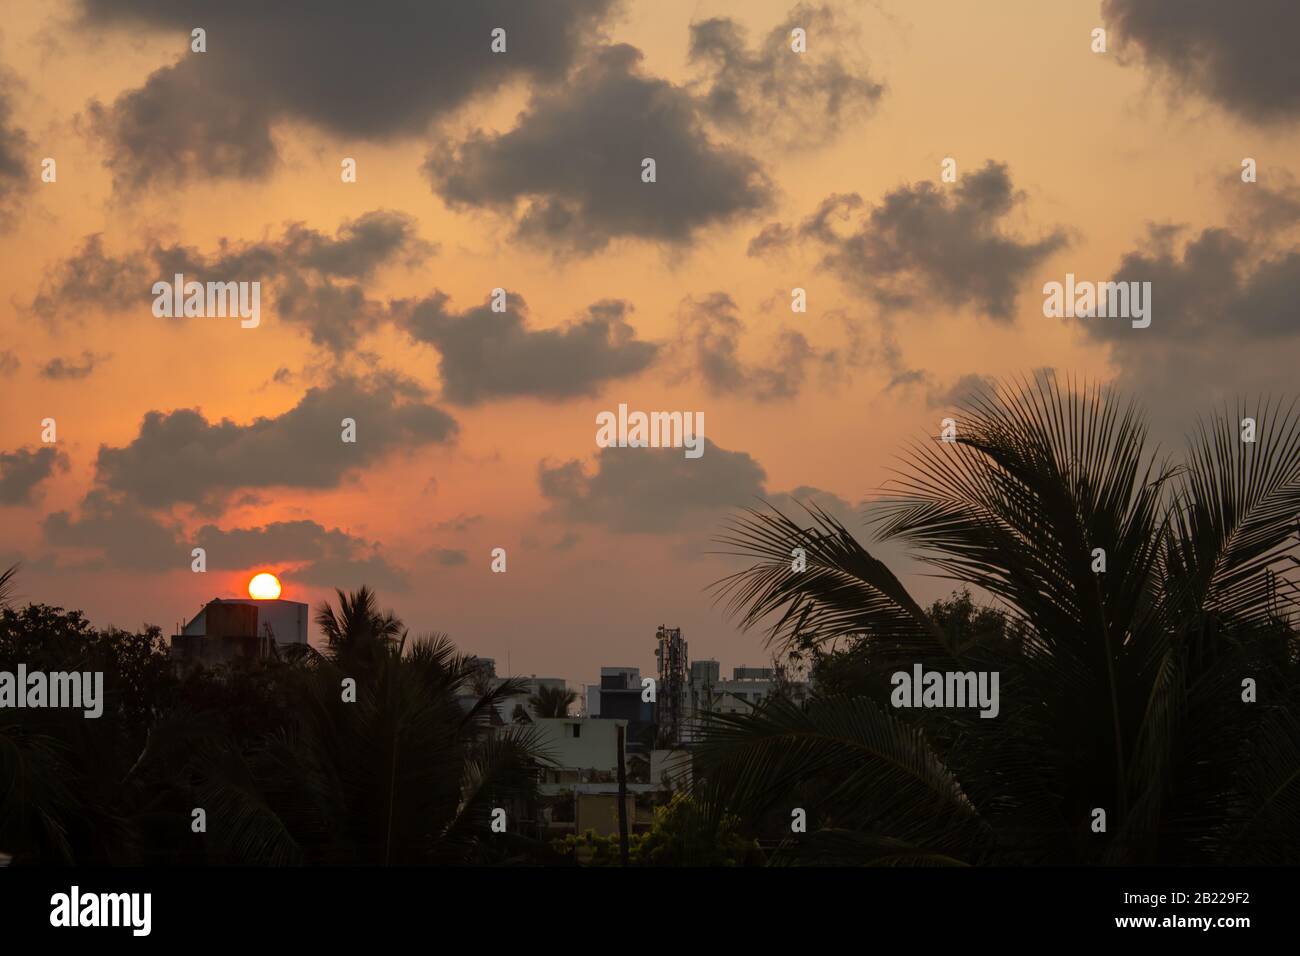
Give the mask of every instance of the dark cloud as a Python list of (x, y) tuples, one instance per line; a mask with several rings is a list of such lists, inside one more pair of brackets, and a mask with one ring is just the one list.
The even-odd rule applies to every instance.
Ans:
[(34, 448), (19, 448), (12, 452), (0, 452), (0, 505), (20, 505), (32, 502), (36, 487), (43, 481), (53, 475), (56, 467), (65, 471), (69, 468), (67, 457), (51, 445)]
[[(1196, 416), (1247, 395), (1295, 392), (1295, 368), (1300, 359), (1300, 246), (1286, 239), (1290, 233), (1282, 214), (1286, 206), (1278, 205), (1271, 220), (1255, 220), (1239, 228), (1211, 227), (1192, 234), (1182, 228), (1163, 225), (1149, 227), (1147, 238), (1123, 256), (1110, 281), (1151, 282), (1150, 327), (1135, 330), (1128, 321), (1098, 318), (1067, 320), (1078, 323), (1088, 338), (1108, 344), (1110, 362), (1118, 368), (1117, 381), (1124, 390), (1142, 395), (1162, 439), (1175, 440), (1192, 426)], [(1238, 186), (1252, 197), (1257, 184)], [(1300, 225), (1300, 211), (1291, 218), (1290, 226)]]
[(303, 327), (315, 342), (337, 353), (350, 348), (388, 316), (384, 305), (365, 296), (364, 284), (386, 265), (416, 266), (434, 253), (434, 247), (418, 237), (416, 221), (410, 215), (390, 210), (374, 210), (342, 223), (332, 236), (300, 223), (287, 223), (278, 239), (236, 243), (223, 239), (216, 250), (208, 254), (191, 247), (158, 244), (117, 257), (104, 253), (100, 235), (87, 236), (77, 254), (48, 269), (31, 309), (48, 320), (73, 316), (90, 307), (115, 309), (149, 308), (153, 300), (152, 287), (155, 281), (171, 282), (175, 273), (196, 281), (261, 281), (273, 290), (275, 317)]
[(116, 311), (136, 307), (147, 309), (152, 299), (151, 284), (159, 277), (146, 256), (134, 252), (120, 257), (105, 253), (101, 234), (85, 236), (79, 249), (70, 257), (56, 263), (45, 270), (38, 292), (30, 306), (32, 312), (48, 321), (79, 317), (84, 310), (95, 309)]
[(580, 461), (572, 460), (556, 465), (539, 463), (538, 479), (541, 492), (550, 503), (550, 515), (561, 520), (599, 524), (616, 531), (658, 533), (695, 529), (699, 521), (728, 508), (747, 505), (762, 495), (765, 476), (763, 468), (748, 453), (725, 450), (705, 438), (702, 457), (686, 460), (681, 448), (601, 448), (597, 456), (595, 474), (588, 475)]
[(442, 532), (447, 531), (458, 533), (463, 532), (483, 520), (483, 516), (479, 514), (468, 514), (462, 513), (453, 518), (440, 522), (435, 526), (435, 530)]
[(164, 521), (124, 497), (94, 488), (85, 498), (76, 517), (63, 510), (46, 517), (42, 527), (48, 545), (95, 551), (99, 557), (82, 566), (153, 572), (191, 569), (193, 547), (204, 548), (208, 571), (239, 570), (260, 566), (274, 568), (280, 578), (317, 586), (353, 588), (363, 583), (390, 590), (405, 590), (409, 583), (406, 574), (383, 559), (375, 545), (338, 529), (328, 529), (313, 520), (275, 522), (259, 527), (224, 529), (209, 524), (188, 535), (178, 525)]
[(932, 388), (928, 393), (926, 399), (929, 408), (955, 408), (975, 396), (983, 394), (992, 394), (996, 388), (997, 380), (992, 376), (975, 373), (969, 373), (961, 376), (945, 388)]
[[(328, 529), (313, 520), (271, 523), (260, 527), (223, 530), (213, 525), (202, 526), (192, 538), (195, 544), (206, 549), (209, 570), (222, 568), (241, 569), (260, 565), (276, 567), (280, 577), (310, 585), (350, 589), (365, 584), (386, 590), (404, 591), (410, 586), (406, 573), (393, 566), (380, 555), (376, 546), (336, 528)], [(291, 570), (279, 568), (283, 564), (295, 565)]]
[[(110, 104), (94, 102), (87, 108), (92, 125), (110, 144), (108, 164), (118, 190), (207, 176), (251, 178), (268, 174), (278, 159), (271, 128), (280, 121), (305, 121), (343, 138), (378, 140), (422, 133), (431, 121), (518, 77), (559, 80), (584, 44), (596, 38), (613, 0), (550, 0), (542, 5), (504, 0), (429, 0), (425, 2), (326, 0), (288, 4), (235, 0), (214, 4), (201, 0), (83, 0), (85, 25), (92, 29), (114, 28), (135, 36), (143, 27), (171, 34), (184, 52), (175, 63), (153, 72), (141, 87), (126, 91)], [(189, 53), (189, 34), (197, 24), (207, 30), (207, 53)], [(499, 26), (507, 31), (507, 54), (490, 52), (490, 32)]]
[(39, 371), (40, 376), (50, 380), (79, 380), (89, 377), (99, 365), (111, 358), (110, 354), (99, 354), (85, 349), (81, 356), (80, 362), (73, 358), (55, 357), (44, 364)]
[(757, 506), (763, 499), (773, 503), (797, 520), (807, 517), (797, 503), (816, 503), (844, 520), (854, 520), (854, 509), (838, 495), (810, 486), (800, 486), (788, 492), (770, 492), (765, 488), (766, 476), (763, 467), (748, 453), (723, 449), (706, 438), (704, 455), (695, 460), (684, 459), (681, 448), (602, 448), (598, 453), (593, 474), (578, 459), (556, 464), (541, 461), (538, 468), (539, 488), (549, 503), (547, 518), (573, 523), (599, 525), (616, 532), (667, 534), (684, 532), (691, 537), (711, 535), (728, 512)]
[(493, 312), (490, 297), (483, 305), (458, 312), (448, 307), (448, 296), (438, 292), (420, 301), (393, 304), (401, 325), (413, 339), (431, 345), (439, 352), (443, 399), (468, 406), (492, 399), (524, 396), (558, 400), (594, 394), (605, 382), (637, 374), (652, 363), (659, 347), (639, 339), (626, 317), (630, 307), (624, 302), (604, 299), (589, 306), (584, 316), (558, 329), (529, 329), (527, 304), (518, 293), (507, 293), (505, 312)]
[(1300, 57), (1296, 57), (1296, 39), (1300, 34), (1300, 6), (1292, 0), (1257, 0), (1247, 5), (1215, 2), (1211, 0), (1104, 0), (1102, 11), (1104, 21), (1116, 34), (1121, 51), (1135, 47), (1145, 62), (1169, 79), (1178, 90), (1197, 92), (1254, 122), (1292, 122), (1300, 117)]
[(144, 509), (102, 489), (92, 489), (82, 501), (79, 515), (75, 518), (67, 511), (54, 512), (43, 519), (42, 528), (46, 542), (53, 547), (93, 550), (100, 554), (96, 559), (83, 567), (94, 569), (107, 566), (122, 570), (155, 571), (189, 568), (191, 560), (190, 549), (181, 538), (178, 527), (164, 523)]
[[(393, 452), (454, 440), (458, 425), (447, 413), (425, 401), (422, 389), (393, 375), (375, 374), (368, 378), (338, 377), (327, 386), (311, 388), (293, 408), (273, 418), (260, 417), (245, 425), (228, 420), (212, 423), (197, 409), (147, 412), (137, 437), (122, 449), (102, 445), (97, 456), (97, 479), (110, 489), (125, 492), (146, 506), (163, 507), (182, 502), (210, 504), (236, 490), (267, 487), (329, 488), (338, 485), (345, 475), (371, 465)], [(341, 420), (348, 417), (356, 420), (356, 444), (341, 441)]]
[[(558, 249), (595, 252), (621, 236), (684, 244), (698, 229), (753, 214), (768, 205), (773, 189), (754, 158), (739, 150), (712, 142), (705, 131), (698, 103), (688, 90), (640, 71), (641, 52), (630, 46), (619, 45), (602, 49), (561, 88), (536, 91), (514, 128), (499, 135), (477, 132), (460, 144), (442, 143), (431, 152), (425, 167), (436, 192), (453, 207), (492, 208), (514, 216), (518, 235)], [(642, 182), (642, 159), (655, 159), (657, 182)]]
[(793, 227), (777, 222), (766, 225), (750, 241), (747, 247), (747, 255), (753, 257), (760, 257), (764, 255), (788, 248), (795, 238), (795, 232)]
[(442, 567), (464, 566), (468, 561), (468, 556), (466, 550), (458, 549), (435, 548), (424, 552), (420, 556), (421, 562), (432, 563)]
[(712, 395), (744, 395), (759, 401), (789, 399), (797, 396), (813, 368), (822, 381), (837, 381), (854, 358), (839, 350), (820, 350), (812, 346), (802, 332), (784, 327), (778, 332), (772, 355), (766, 365), (750, 364), (739, 355), (744, 328), (734, 299), (722, 292), (715, 292), (699, 300), (688, 298), (679, 309), (675, 367), (687, 370), (680, 378), (697, 377)]
[(957, 308), (969, 306), (999, 321), (1012, 321), (1017, 293), (1024, 288), (1027, 275), (1067, 241), (1059, 230), (1037, 240), (1022, 239), (1006, 231), (1003, 222), (1024, 198), (1014, 187), (1006, 165), (990, 161), (949, 187), (924, 182), (891, 191), (846, 234), (836, 224), (850, 219), (865, 204), (858, 194), (832, 194), (800, 225), (797, 235), (824, 247), (823, 265), (849, 283), (863, 289), (888, 308), (908, 308), (927, 303)]
[(1300, 321), (1296, 303), (1300, 301), (1300, 247), (1264, 254), (1249, 237), (1221, 227), (1206, 228), (1178, 249), (1179, 230), (1153, 226), (1141, 248), (1126, 253), (1109, 281), (1152, 283), (1152, 324), (1149, 329), (1133, 330), (1127, 322), (1095, 318), (1078, 320), (1094, 339), (1123, 340), (1128, 353), (1174, 341), (1203, 342), (1220, 338), (1283, 339), (1300, 335)]
[[(800, 4), (751, 51), (743, 27), (731, 18), (713, 18), (691, 24), (690, 61), (706, 71), (699, 95), (702, 112), (723, 128), (762, 133), (766, 142), (777, 136), (787, 145), (819, 145), (835, 135), (844, 123), (866, 116), (881, 97), (885, 88), (871, 76), (848, 45), (852, 30), (829, 6)], [(793, 53), (790, 37), (795, 26), (805, 29), (808, 39), (807, 53)]]
[(0, 231), (9, 228), (12, 224), (18, 208), (36, 180), (38, 173), (34, 166), (35, 160), (31, 153), (31, 143), (25, 131), (13, 122), (13, 95), (18, 84), (16, 78), (0, 65)]
[(6, 349), (0, 352), (0, 377), (9, 377), (15, 374), (21, 366), (21, 361), (14, 351)]

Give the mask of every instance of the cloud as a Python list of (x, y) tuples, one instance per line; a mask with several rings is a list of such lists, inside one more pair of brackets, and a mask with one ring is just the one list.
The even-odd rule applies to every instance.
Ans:
[(480, 514), (469, 514), (461, 513), (453, 518), (442, 521), (435, 525), (435, 530), (442, 532), (448, 531), (456, 533), (460, 533), (481, 522), (484, 517)]
[[(96, 461), (96, 477), (105, 487), (128, 494), (136, 501), (149, 507), (166, 507), (180, 502), (209, 505), (236, 490), (268, 487), (327, 488), (337, 486), (346, 475), (367, 467), (394, 452), (454, 440), (458, 424), (446, 412), (424, 401), (424, 392), (409, 381), (378, 372), (366, 379), (341, 375), (323, 387), (312, 387), (293, 408), (273, 418), (260, 417), (244, 425), (231, 421), (210, 422), (199, 409), (147, 412), (137, 437), (123, 448), (101, 446)], [(341, 441), (341, 420), (355, 419), (357, 441), (349, 444)]]
[(0, 452), (0, 505), (22, 505), (32, 501), (36, 487), (43, 481), (53, 475), (56, 467), (65, 472), (69, 467), (67, 457), (53, 446), (47, 445), (36, 449), (20, 448), (12, 452)]
[(435, 564), (442, 567), (455, 567), (467, 564), (468, 558), (467, 552), (462, 549), (433, 548), (422, 553), (419, 557), (419, 561)]
[(191, 569), (193, 547), (204, 548), (208, 571), (229, 571), (272, 567), (282, 579), (316, 586), (353, 588), (363, 583), (391, 590), (404, 590), (410, 585), (406, 574), (379, 556), (377, 546), (336, 528), (328, 529), (313, 520), (271, 522), (263, 526), (227, 529), (208, 524), (187, 535), (179, 525), (165, 521), (121, 495), (113, 495), (103, 489), (92, 489), (85, 498), (76, 517), (63, 510), (45, 518), (42, 527), (48, 545), (96, 551), (100, 556), (81, 567), (157, 572)]
[(605, 382), (638, 374), (653, 362), (659, 346), (638, 339), (626, 317), (630, 307), (622, 301), (604, 300), (589, 305), (585, 315), (563, 327), (548, 329), (529, 329), (527, 305), (522, 296), (508, 292), (505, 312), (493, 312), (490, 299), (483, 305), (458, 312), (448, 307), (448, 296), (438, 291), (421, 301), (394, 304), (399, 323), (412, 338), (438, 350), (443, 399), (467, 406), (493, 399), (526, 396), (554, 401), (595, 394)]
[(549, 506), (545, 517), (574, 524), (590, 524), (625, 533), (672, 534), (677, 532), (712, 534), (727, 512), (757, 506), (763, 498), (784, 508), (796, 521), (803, 513), (795, 501), (815, 501), (839, 516), (852, 516), (852, 508), (839, 496), (810, 486), (801, 486), (789, 492), (768, 492), (764, 468), (748, 452), (724, 450), (706, 438), (704, 455), (697, 459), (685, 459), (680, 448), (603, 448), (598, 452), (592, 473), (577, 459), (559, 463), (539, 462), (538, 485)]
[(790, 399), (797, 395), (806, 381), (810, 367), (817, 368), (823, 381), (835, 381), (841, 377), (846, 366), (857, 361), (854, 356), (835, 349), (822, 351), (812, 346), (802, 332), (784, 327), (778, 332), (771, 359), (765, 366), (747, 362), (739, 355), (744, 326), (737, 314), (739, 308), (730, 296), (722, 292), (715, 292), (701, 299), (686, 298), (679, 309), (677, 337), (672, 365), (685, 371), (679, 378), (698, 377), (711, 395), (744, 395), (759, 401)]
[[(1002, 222), (1024, 199), (1014, 188), (1006, 165), (991, 161), (950, 187), (924, 182), (892, 190), (847, 233), (840, 232), (836, 221), (847, 221), (865, 204), (858, 194), (834, 194), (798, 227), (797, 238), (810, 240), (825, 249), (822, 264), (846, 282), (859, 287), (889, 308), (908, 308), (927, 303), (956, 307), (969, 306), (998, 321), (1012, 321), (1016, 297), (1028, 274), (1067, 241), (1059, 229), (1037, 240), (1022, 239), (1007, 232)], [(768, 227), (750, 245), (761, 253), (789, 235)]]
[(364, 285), (381, 267), (392, 265), (416, 266), (434, 253), (434, 247), (418, 237), (416, 219), (402, 212), (378, 209), (342, 223), (332, 237), (298, 222), (286, 224), (279, 238), (252, 242), (221, 240), (216, 250), (207, 254), (191, 247), (158, 244), (119, 256), (105, 254), (100, 235), (87, 236), (78, 252), (47, 270), (31, 307), (34, 313), (51, 321), (94, 307), (118, 310), (151, 308), (153, 284), (183, 273), (188, 281), (256, 281), (269, 283), (275, 293), (275, 317), (305, 328), (313, 342), (337, 353), (354, 347), (359, 339), (387, 318), (385, 306), (366, 297)]
[(0, 351), (0, 377), (9, 377), (15, 374), (21, 366), (21, 360), (13, 350), (6, 350)]
[(38, 292), (30, 306), (31, 312), (48, 321), (77, 317), (85, 309), (124, 310), (132, 307), (147, 308), (151, 300), (150, 287), (157, 277), (146, 257), (134, 253), (118, 257), (105, 252), (100, 233), (85, 236), (78, 250), (71, 256), (45, 269)]
[(945, 388), (935, 387), (928, 391), (926, 397), (927, 408), (954, 408), (960, 406), (973, 397), (983, 394), (992, 394), (997, 387), (997, 380), (992, 376), (975, 373), (967, 373), (958, 378)]
[(79, 516), (74, 518), (66, 511), (53, 512), (42, 521), (42, 529), (46, 542), (53, 547), (97, 550), (101, 556), (87, 566), (92, 569), (107, 565), (121, 570), (144, 571), (163, 571), (190, 567), (190, 550), (181, 539), (178, 528), (162, 522), (149, 512), (130, 502), (111, 495), (103, 489), (92, 489), (82, 501)]
[(1295, 39), (1300, 33), (1300, 7), (1291, 0), (1258, 0), (1246, 7), (1204, 0), (1104, 0), (1102, 12), (1105, 23), (1117, 34), (1121, 51), (1134, 47), (1147, 65), (1162, 75), (1180, 92), (1196, 92), (1258, 124), (1292, 122), (1300, 117), (1300, 61), (1295, 54)]
[(16, 125), (13, 120), (13, 96), (18, 84), (16, 76), (0, 67), (0, 231), (11, 227), (19, 207), (35, 181), (34, 159), (31, 155), (31, 143), (24, 129)]
[[(378, 141), (422, 133), (433, 121), (518, 78), (558, 81), (585, 43), (597, 37), (613, 0), (549, 0), (544, 4), (523, 4), (507, 0), (429, 0), (417, 4), (380, 0), (361, 5), (345, 0), (323, 0), (297, 5), (251, 2), (208, 3), (203, 0), (83, 0), (85, 27), (94, 30), (112, 28), (135, 37), (143, 28), (168, 33), (186, 44), (180, 59), (153, 72), (142, 86), (122, 93), (109, 105), (94, 100), (86, 109), (92, 128), (110, 144), (107, 161), (118, 191), (206, 177), (250, 179), (268, 175), (278, 162), (272, 127), (281, 122), (306, 122), (338, 138)], [(189, 33), (196, 24), (207, 30), (207, 53), (189, 52)], [(507, 31), (507, 53), (497, 55), (490, 51), (491, 31), (499, 26)]]
[[(498, 135), (478, 131), (459, 144), (439, 143), (424, 164), (436, 193), (453, 207), (490, 208), (512, 216), (519, 237), (559, 249), (591, 253), (622, 237), (683, 245), (702, 227), (732, 222), (767, 207), (773, 189), (756, 161), (745, 152), (713, 142), (706, 133), (697, 102), (686, 89), (640, 72), (641, 51), (625, 44), (604, 48), (580, 68), (562, 88), (537, 90), (514, 128)], [(647, 183), (641, 179), (643, 158), (655, 159), (657, 182)]]
[(41, 377), (51, 380), (80, 380), (89, 377), (97, 367), (110, 358), (112, 354), (99, 354), (86, 349), (82, 353), (80, 365), (72, 358), (55, 357), (44, 364), (39, 371)]
[[(220, 568), (242, 569), (256, 567), (275, 567), (284, 580), (325, 587), (355, 588), (363, 584), (387, 590), (406, 591), (410, 585), (408, 575), (379, 556), (375, 545), (337, 529), (328, 529), (313, 520), (272, 522), (264, 526), (223, 530), (213, 525), (200, 527), (192, 540), (206, 550), (209, 569)], [(291, 569), (282, 568), (284, 564), (294, 565)]]
[(541, 462), (537, 474), (541, 491), (550, 504), (550, 516), (561, 520), (601, 524), (615, 531), (657, 533), (688, 529), (723, 509), (745, 504), (762, 495), (765, 476), (763, 468), (748, 453), (728, 451), (705, 439), (703, 456), (686, 460), (680, 448), (601, 448), (597, 456), (595, 473), (589, 476), (579, 460), (571, 460), (557, 465)]
[[(1214, 226), (1192, 233), (1178, 226), (1150, 225), (1146, 239), (1121, 257), (1110, 282), (1151, 282), (1151, 326), (1134, 330), (1128, 321), (1098, 318), (1074, 320), (1088, 339), (1106, 344), (1121, 388), (1142, 394), (1164, 439), (1188, 430), (1197, 415), (1241, 397), (1263, 393), (1295, 393), (1294, 367), (1300, 356), (1300, 324), (1296, 319), (1296, 303), (1300, 301), (1300, 245), (1286, 239), (1288, 232), (1281, 218), (1256, 222), (1256, 229)], [(1291, 225), (1300, 225), (1300, 214), (1296, 214)], [(1240, 189), (1255, 190), (1255, 185), (1242, 185)]]
[[(706, 70), (699, 95), (701, 112), (722, 128), (762, 134), (766, 143), (777, 137), (786, 145), (816, 146), (832, 138), (844, 124), (868, 115), (885, 90), (860, 63), (861, 57), (847, 47), (853, 31), (826, 5), (800, 4), (752, 50), (748, 47), (744, 28), (734, 20), (720, 16), (691, 24), (690, 61)], [(791, 49), (792, 29), (802, 27), (809, 38), (808, 52), (796, 53)]]

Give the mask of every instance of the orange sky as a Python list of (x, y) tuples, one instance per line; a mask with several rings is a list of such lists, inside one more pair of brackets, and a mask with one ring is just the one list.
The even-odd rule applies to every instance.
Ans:
[[(85, 610), (97, 624), (174, 626), (211, 597), (239, 594), (255, 566), (225, 567), (217, 554), (207, 575), (190, 573), (188, 551), (177, 552), (174, 571), (135, 571), (93, 562), (95, 551), (52, 546), (42, 528), (49, 514), (77, 516), (95, 480), (97, 450), (131, 444), (147, 411), (199, 408), (210, 422), (280, 416), (335, 367), (392, 369), (417, 382), (460, 424), (458, 441), (365, 457), (335, 488), (259, 487), (256, 502), (201, 516), (184, 505), (155, 512), (188, 531), (211, 522), (226, 530), (305, 518), (364, 540), (409, 577), (409, 589), (380, 594), (416, 631), (447, 630), (462, 648), (498, 659), (499, 668), (593, 683), (602, 665), (633, 664), (652, 672), (655, 625), (680, 625), (695, 657), (719, 657), (724, 667), (766, 660), (758, 635), (739, 635), (703, 591), (727, 566), (701, 553), (724, 513), (704, 514), (672, 533), (638, 533), (547, 516), (538, 463), (578, 459), (595, 469), (594, 414), (626, 402), (634, 408), (704, 410), (709, 440), (761, 463), (769, 494), (810, 485), (855, 504), (879, 487), (903, 442), (935, 431), (944, 412), (926, 399), (966, 375), (1007, 376), (1047, 367), (1104, 380), (1120, 375), (1112, 347), (1042, 313), (1041, 284), (1067, 274), (1106, 280), (1127, 252), (1143, 249), (1148, 222), (1185, 224), (1192, 231), (1233, 222), (1240, 202), (1230, 189), (1244, 155), (1258, 159), (1261, 184), (1285, 184), (1299, 145), (1295, 123), (1259, 125), (1194, 92), (1180, 92), (1132, 56), (1091, 53), (1089, 31), (1105, 22), (1097, 2), (966, 4), (931, 0), (833, 5), (857, 37), (835, 37), (885, 90), (868, 116), (791, 144), (757, 129), (719, 138), (752, 155), (777, 188), (767, 212), (699, 230), (682, 246), (626, 237), (591, 255), (565, 256), (515, 237), (498, 211), (449, 208), (420, 167), (435, 137), (508, 130), (528, 103), (529, 81), (517, 81), (432, 121), (425, 132), (381, 138), (345, 137), (301, 117), (278, 117), (271, 127), (279, 164), (265, 180), (204, 179), (117, 195), (87, 115), (92, 99), (107, 105), (189, 51), (185, 33), (83, 24), (78, 4), (3, 2), (0, 61), (14, 78), (11, 124), (26, 130), (34, 185), (0, 244), (0, 348), (19, 356), (22, 366), (0, 381), (0, 451), (38, 445), (41, 419), (53, 416), (69, 467), (43, 481), (28, 501), (0, 506), (0, 558), (23, 558), (22, 597)], [(741, 357), (762, 364), (782, 326), (798, 329), (819, 349), (846, 346), (841, 314), (860, 324), (866, 352), (836, 383), (809, 378), (792, 400), (712, 393), (668, 362), (565, 402), (512, 397), (461, 407), (441, 400), (437, 353), (384, 323), (359, 344), (373, 359), (326, 354), (264, 296), (262, 327), (249, 331), (221, 319), (165, 320), (115, 302), (91, 304), (52, 324), (30, 309), (46, 274), (97, 232), (107, 252), (123, 255), (159, 240), (213, 252), (222, 237), (235, 244), (275, 238), (293, 221), (332, 236), (342, 223), (378, 208), (405, 212), (437, 252), (416, 268), (387, 263), (365, 287), (375, 300), (417, 298), (440, 288), (457, 310), (477, 306), (499, 285), (526, 297), (531, 328), (561, 327), (599, 299), (625, 299), (639, 339), (672, 343), (683, 299), (728, 292), (744, 324)], [(746, 246), (766, 223), (799, 224), (831, 193), (858, 193), (870, 208), (893, 189), (938, 179), (943, 157), (955, 157), (961, 177), (997, 160), (1024, 196), (1000, 227), (1025, 242), (1060, 232), (1069, 240), (1019, 277), (1012, 321), (995, 321), (970, 304), (921, 303), (890, 310), (820, 262), (824, 250), (806, 240), (773, 257), (747, 256)], [(745, 25), (752, 45), (787, 17), (791, 2), (634, 1), (607, 23), (608, 39), (640, 48), (643, 72), (682, 85), (696, 75), (687, 59), (690, 23), (721, 15)], [(1229, 368), (1204, 390), (1285, 379), (1298, 351), (1289, 339), (1264, 354), (1272, 364), (1253, 377)], [(892, 374), (880, 351), (887, 320), (904, 367), (924, 370), (929, 384), (887, 390)], [(38, 373), (48, 360), (104, 356), (87, 378), (55, 381)], [(287, 574), (285, 597), (315, 603), (327, 593)], [(465, 552), (465, 564), (442, 566), (422, 555), (433, 549)], [(788, 313), (791, 287), (808, 289), (807, 315)], [(58, 182), (39, 184), (39, 158), (57, 158)], [(340, 183), (341, 157), (358, 159), (358, 183)], [(491, 548), (508, 549), (508, 573), (489, 572)], [(947, 592), (943, 583), (908, 578), (925, 597)], [(1152, 341), (1175, 320), (1156, 311)], [(460, 516), (481, 516), (461, 530), (441, 526)], [(814, 33), (807, 57), (829, 44)]]

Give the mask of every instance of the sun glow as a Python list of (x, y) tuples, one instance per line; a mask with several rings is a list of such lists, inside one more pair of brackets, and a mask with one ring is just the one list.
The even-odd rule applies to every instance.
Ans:
[(271, 573), (264, 572), (256, 575), (249, 582), (248, 589), (250, 597), (254, 599), (267, 600), (279, 598), (282, 589), (279, 580)]

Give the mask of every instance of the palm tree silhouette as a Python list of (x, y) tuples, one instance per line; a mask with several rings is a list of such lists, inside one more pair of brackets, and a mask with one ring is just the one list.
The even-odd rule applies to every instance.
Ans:
[(568, 708), (577, 698), (576, 692), (568, 688), (560, 688), (545, 686), (540, 686), (528, 700), (529, 705), (538, 718), (563, 718), (568, 716)]
[[(750, 715), (710, 715), (700, 759), (708, 802), (783, 834), (782, 856), (824, 862), (1092, 863), (1293, 862), (1300, 860), (1300, 695), (1295, 586), (1288, 578), (1300, 505), (1300, 423), (1295, 406), (1267, 401), (1199, 423), (1181, 465), (1157, 458), (1138, 408), (1099, 388), (1062, 386), (1052, 374), (975, 394), (962, 406), (955, 441), (915, 444), (870, 516), (880, 540), (902, 543), (939, 575), (991, 596), (1008, 620), (997, 637), (954, 634), (925, 612), (895, 575), (835, 518), (814, 505), (800, 522), (768, 506), (734, 518), (718, 541), (753, 564), (714, 585), (744, 628), (764, 628), (768, 641), (787, 651), (854, 643), (880, 677), (921, 663), (927, 670), (1000, 672), (1001, 713), (993, 720), (964, 709), (895, 710), (877, 694), (817, 696), (805, 707), (776, 699)], [(790, 816), (797, 807), (808, 813), (808, 833), (791, 835)], [(1255, 441), (1243, 441), (1245, 418), (1256, 421)], [(791, 556), (802, 547), (806, 570)]]

